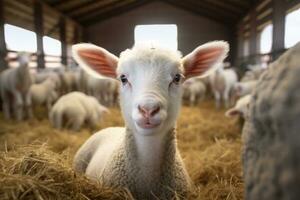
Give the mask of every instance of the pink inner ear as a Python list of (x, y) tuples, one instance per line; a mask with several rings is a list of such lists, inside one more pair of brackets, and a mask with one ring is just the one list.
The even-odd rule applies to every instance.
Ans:
[(221, 55), (222, 54), (222, 50), (220, 49), (211, 49), (207, 50), (204, 50), (199, 52), (195, 55), (193, 55), (193, 58), (185, 64), (185, 75), (186, 77), (191, 76), (195, 76), (203, 74), (206, 71), (213, 65), (215, 64), (215, 63)]
[(233, 116), (241, 114), (240, 113), (238, 110), (234, 109), (230, 110), (229, 110), (227, 114), (229, 115), (227, 116)]
[(116, 77), (115, 66), (117, 66), (117, 61), (116, 61), (112, 59), (108, 59), (104, 54), (99, 51), (87, 50), (80, 50), (78, 53), (82, 60), (94, 70), (100, 74), (111, 77)]

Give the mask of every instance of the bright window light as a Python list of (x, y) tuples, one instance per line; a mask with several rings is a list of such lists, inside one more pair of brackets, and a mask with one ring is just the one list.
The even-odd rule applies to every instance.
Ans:
[(261, 33), (260, 38), (260, 53), (265, 54), (271, 52), (272, 44), (273, 29), (273, 25), (272, 24), (268, 24), (270, 25), (265, 26)]
[(9, 24), (5, 24), (4, 27), (5, 41), (8, 49), (11, 50), (15, 51), (19, 51), (36, 52), (37, 48), (36, 39), (36, 35), (34, 32), (15, 26)]
[(137, 25), (134, 32), (135, 44), (143, 43), (152, 44), (156, 46), (160, 46), (166, 48), (172, 49), (173, 50), (177, 50), (178, 43), (177, 42), (177, 25), (171, 24), (167, 25)]
[(47, 55), (61, 56), (61, 43), (60, 41), (50, 37), (46, 36), (43, 37), (44, 53)]
[(287, 15), (285, 21), (285, 48), (289, 48), (293, 46), (298, 42), (300, 41), (300, 34), (299, 36), (300, 30), (300, 8), (288, 14)]
[(245, 39), (247, 40), (244, 40), (243, 47), (243, 56), (245, 57), (249, 56), (249, 39)]

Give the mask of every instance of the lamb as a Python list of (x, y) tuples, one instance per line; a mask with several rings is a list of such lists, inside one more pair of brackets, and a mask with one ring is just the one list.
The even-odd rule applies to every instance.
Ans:
[(216, 108), (220, 108), (221, 104), (221, 100), (223, 100), (226, 108), (230, 107), (228, 106), (233, 103), (233, 95), (231, 95), (232, 90), (235, 83), (237, 82), (238, 78), (236, 72), (232, 69), (223, 69), (223, 67), (219, 67), (209, 78), (210, 78), (210, 82), (213, 93), (215, 98)]
[(123, 187), (128, 188), (136, 199), (172, 199), (177, 194), (182, 197), (186, 196), (192, 185), (177, 147), (175, 125), (180, 108), (181, 102), (183, 80), (196, 76), (205, 76), (215, 70), (216, 64), (222, 62), (226, 56), (229, 48), (227, 43), (222, 41), (215, 41), (199, 47), (182, 59), (180, 53), (158, 47), (143, 45), (136, 45), (131, 49), (122, 52), (119, 58), (102, 48), (91, 44), (80, 44), (73, 46), (73, 57), (88, 73), (118, 79), (120, 83), (120, 104), (126, 127), (107, 128), (96, 133), (83, 144), (76, 154), (74, 160), (74, 167), (77, 172), (85, 173), (89, 178), (99, 181), (105, 186), (114, 187)]
[(39, 84), (32, 84), (29, 90), (29, 94), (31, 98), (32, 104), (35, 106), (42, 105), (46, 105), (47, 107), (48, 113), (49, 115), (52, 106), (55, 101), (57, 100), (58, 96), (57, 92), (55, 90), (56, 84), (53, 80), (53, 79), (49, 77), (48, 79), (47, 79), (43, 82)]
[(225, 116), (229, 117), (233, 117), (234, 116), (239, 115), (243, 118), (246, 119), (248, 115), (249, 117), (249, 108), (252, 96), (249, 94), (240, 98), (236, 103), (234, 107), (228, 110), (225, 114)]
[(29, 109), (31, 105), (31, 101), (30, 96), (28, 92), (30, 87), (32, 83), (31, 76), (29, 70), (28, 64), (30, 60), (30, 55), (25, 53), (19, 53), (17, 59), (19, 63), (19, 67), (6, 69), (1, 73), (0, 84), (0, 91), (3, 103), (2, 103), (5, 119), (11, 119), (11, 109), (13, 109), (15, 113), (14, 114), (17, 120), (20, 121), (24, 118), (24, 105), (27, 109), (27, 113), (28, 117), (31, 117), (30, 109)]
[(246, 95), (251, 94), (251, 93), (254, 89), (256, 86), (257, 82), (255, 79), (254, 81), (240, 82), (235, 83), (233, 87), (233, 95), (236, 97), (242, 97)]
[(184, 92), (183, 96), (188, 100), (190, 105), (193, 106), (195, 105), (205, 98), (206, 89), (206, 85), (200, 80), (197, 78), (192, 78), (190, 79), (184, 83)]
[(241, 79), (241, 82), (245, 82), (258, 80), (263, 73), (266, 69), (265, 69), (260, 66), (252, 66), (249, 71), (247, 71)]
[(300, 194), (299, 186), (300, 184), (300, 156), (299, 152), (300, 146), (300, 137), (299, 133), (300, 127), (300, 89), (299, 91), (300, 80), (299, 76), (300, 72), (300, 64), (299, 60), (300, 52), (300, 42), (288, 50), (276, 61), (272, 63), (261, 77), (253, 94), (253, 98), (250, 107), (250, 115), (245, 124), (242, 135), (244, 144), (243, 149), (243, 161), (245, 185), (245, 198), (249, 200), (261, 200), (270, 199), (275, 200), (300, 199)]
[(88, 76), (87, 79), (87, 90), (89, 95), (95, 96), (98, 100), (100, 102), (105, 105), (110, 106), (115, 102), (116, 95), (116, 91), (118, 88), (116, 84), (116, 81), (114, 80), (103, 77)]
[[(74, 131), (79, 131), (85, 121), (90, 127), (95, 128), (104, 114), (109, 112), (107, 108), (98, 103), (97, 99), (91, 96), (88, 96), (83, 93), (79, 92), (72, 92), (62, 96), (54, 105), (51, 110), (49, 115), (50, 121), (53, 127), (60, 129), (65, 125), (68, 129), (70, 127)], [(66, 120), (66, 124), (64, 124), (64, 119)]]

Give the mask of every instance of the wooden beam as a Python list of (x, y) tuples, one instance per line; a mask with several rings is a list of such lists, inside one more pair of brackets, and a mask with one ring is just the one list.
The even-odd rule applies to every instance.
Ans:
[[(258, 53), (257, 49), (258, 51), (257, 45), (258, 41), (257, 40), (257, 25), (256, 16), (257, 14), (255, 8), (253, 9), (252, 10), (250, 14), (250, 48), (249, 50), (250, 56), (256, 55)], [(255, 61), (254, 61), (255, 63), (257, 62)]]
[(66, 1), (62, 1), (61, 4), (60, 4), (54, 7), (62, 11), (69, 12), (76, 10), (85, 6), (95, 1), (96, 0), (83, 0), (85, 1), (81, 0), (64, 0)]
[(45, 62), (43, 46), (44, 25), (43, 20), (43, 6), (40, 2), (35, 0), (34, 3), (34, 27), (37, 39), (37, 65), (38, 69), (42, 69), (45, 68)]
[(206, 2), (211, 5), (217, 7), (215, 8), (224, 9), (224, 11), (228, 12), (232, 12), (236, 14), (236, 15), (240, 15), (244, 13), (245, 10), (238, 6), (236, 6), (232, 4), (230, 4), (227, 2), (216, 0), (203, 0)]
[(285, 38), (285, 22), (286, 8), (286, 4), (284, 1), (280, 0), (273, 0), (273, 38), (272, 51), (276, 52), (281, 50), (285, 48), (284, 44)]
[(92, 12), (96, 10), (100, 9), (104, 6), (108, 5), (115, 2), (115, 1), (119, 1), (117, 0), (107, 0), (105, 1), (95, 1), (92, 3), (90, 3), (85, 6), (83, 6), (80, 8), (68, 13), (70, 16), (75, 17), (81, 16), (87, 13)]
[(82, 24), (88, 26), (93, 24), (107, 19), (112, 17), (117, 16), (124, 13), (137, 8), (138, 7), (146, 4), (151, 2), (148, 0), (140, 0), (136, 1), (133, 1), (135, 2), (123, 6), (117, 7), (119, 8), (114, 8), (114, 9), (107, 12), (98, 14), (94, 16), (90, 19), (85, 21), (80, 21)]
[(205, 2), (205, 0), (199, 1), (189, 0), (185, 0), (184, 2), (191, 5), (195, 10), (199, 9), (206, 10), (209, 12), (211, 12), (212, 15), (218, 15), (222, 18), (227, 18), (233, 20), (237, 20), (239, 17), (239, 15), (237, 15), (231, 12), (226, 11), (217, 6), (210, 3)]
[[(119, 8), (122, 7), (129, 5), (130, 3), (129, 1), (119, 0), (120, 1), (115, 1), (115, 2), (102, 7), (102, 8), (95, 11), (96, 12), (92, 12), (89, 14), (87, 14), (81, 17), (78, 17), (78, 20), (81, 21), (85, 21), (93, 18), (100, 15), (104, 15), (109, 12)], [(130, 0), (133, 2), (136, 0)]]
[(5, 58), (7, 53), (6, 42), (5, 44), (4, 27), (4, 21), (5, 23), (4, 14), (4, 0), (0, 0), (0, 72), (6, 69), (7, 68), (7, 64)]
[(61, 62), (63, 65), (67, 65), (67, 50), (66, 33), (66, 22), (64, 17), (61, 17), (60, 20), (59, 26), (60, 30), (60, 34), (61, 48)]
[(224, 23), (228, 25), (233, 25), (234, 23), (234, 21), (229, 19), (218, 16), (211, 12), (206, 9), (198, 8), (196, 10), (195, 6), (193, 6), (182, 1), (166, 0), (164, 0), (164, 2), (181, 9), (183, 9), (190, 12), (200, 16), (208, 18), (213, 20), (219, 23)]

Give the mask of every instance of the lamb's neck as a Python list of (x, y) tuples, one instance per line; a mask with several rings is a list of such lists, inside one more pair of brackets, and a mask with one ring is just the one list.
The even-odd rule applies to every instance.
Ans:
[[(134, 155), (136, 159), (136, 163), (135, 164), (139, 166), (140, 172), (149, 178), (155, 178), (160, 175), (163, 166), (165, 161), (172, 157), (175, 157), (175, 151), (170, 151), (170, 149), (176, 149), (175, 137), (175, 133), (174, 129), (162, 133), (158, 133), (150, 136), (145, 136), (138, 133), (129, 132), (133, 136), (131, 142), (127, 145), (130, 145), (135, 151)], [(168, 159), (165, 159), (167, 155)]]

